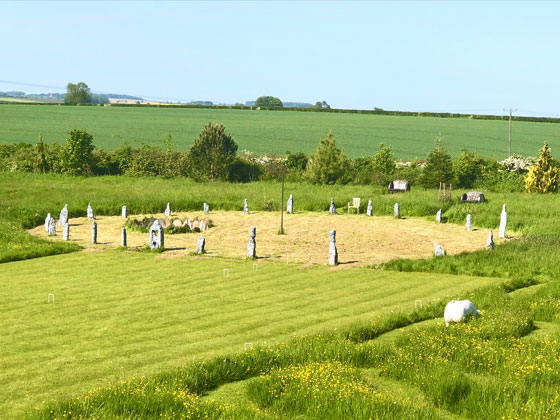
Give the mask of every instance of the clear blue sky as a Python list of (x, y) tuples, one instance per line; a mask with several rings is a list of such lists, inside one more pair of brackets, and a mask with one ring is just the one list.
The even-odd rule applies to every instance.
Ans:
[(285, 101), (315, 102), (324, 99), (333, 107), (350, 108), (501, 113), (502, 108), (518, 108), (518, 115), (560, 115), (560, 69), (560, 2), (170, 2), (123, 2), (0, 2), (0, 64), (0, 90), (49, 91), (44, 86), (63, 87), (69, 82), (85, 81), (95, 92), (119, 93), (174, 100), (209, 100), (222, 103), (244, 102), (265, 95), (277, 96)]

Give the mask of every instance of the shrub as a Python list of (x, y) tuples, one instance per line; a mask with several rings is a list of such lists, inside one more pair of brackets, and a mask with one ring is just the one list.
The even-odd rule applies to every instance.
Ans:
[(314, 154), (311, 155), (308, 162), (306, 172), (306, 176), (312, 183), (333, 185), (334, 184), (343, 184), (348, 182), (350, 178), (350, 163), (346, 157), (344, 151), (336, 146), (336, 141), (331, 131), (328, 136), (320, 141), (320, 143)]
[(458, 158), (453, 161), (453, 173), (454, 171), (456, 186), (464, 188), (469, 188), (473, 186), (476, 181), (482, 178), (483, 169), (485, 165), (485, 160), (482, 156), (477, 156), (473, 153), (466, 150), (463, 150)]
[(225, 126), (213, 123), (209, 123), (204, 129), (189, 150), (189, 158), (191, 174), (194, 179), (215, 181), (220, 180), (226, 180), (230, 174), (230, 167), (234, 162), (238, 146), (231, 135), (225, 133)]
[(558, 178), (559, 172), (558, 163), (553, 160), (550, 149), (546, 141), (540, 151), (538, 160), (535, 165), (531, 166), (525, 178), (525, 185), (528, 192), (546, 193), (558, 191)]
[(81, 175), (87, 173), (91, 173), (92, 157), (92, 153), (94, 149), (93, 138), (85, 129), (74, 129), (69, 131), (63, 151), (63, 167), (65, 172), (71, 175)]
[(420, 182), (424, 187), (429, 188), (438, 187), (439, 183), (443, 182), (447, 183), (451, 181), (453, 177), (453, 168), (451, 156), (447, 152), (444, 146), (442, 136), (437, 136), (435, 143), (435, 148), (427, 155), (426, 164), (423, 170), (420, 178)]

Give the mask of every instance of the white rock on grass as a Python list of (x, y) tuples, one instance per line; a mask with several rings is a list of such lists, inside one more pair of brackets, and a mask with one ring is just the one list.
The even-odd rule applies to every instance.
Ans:
[(477, 310), (472, 302), (468, 300), (452, 300), (446, 305), (444, 313), (444, 319), (447, 327), (450, 322), (459, 322), (463, 321), (468, 314), (472, 314), (476, 316), (480, 316), (480, 311)]

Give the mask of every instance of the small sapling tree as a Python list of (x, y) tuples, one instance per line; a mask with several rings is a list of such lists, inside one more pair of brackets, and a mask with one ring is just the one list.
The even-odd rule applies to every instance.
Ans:
[(539, 158), (535, 165), (531, 166), (525, 178), (525, 186), (528, 192), (546, 193), (555, 192), (558, 190), (558, 183), (559, 171), (558, 164), (552, 157), (550, 148), (545, 140), (543, 147), (540, 149)]
[(317, 184), (340, 184), (347, 183), (351, 177), (351, 172), (350, 163), (343, 150), (337, 147), (333, 133), (329, 132), (326, 138), (322, 139), (314, 154), (311, 155), (308, 161), (305, 174), (310, 181)]
[(68, 134), (62, 155), (63, 157), (63, 171), (71, 175), (81, 175), (90, 172), (93, 154), (92, 153), (94, 149), (93, 138), (85, 129), (72, 129)]
[(437, 136), (435, 142), (435, 148), (428, 154), (425, 167), (424, 166), (420, 180), (421, 185), (427, 188), (437, 187), (440, 182), (449, 183), (453, 177), (453, 170), (452, 159), (445, 149), (442, 136)]

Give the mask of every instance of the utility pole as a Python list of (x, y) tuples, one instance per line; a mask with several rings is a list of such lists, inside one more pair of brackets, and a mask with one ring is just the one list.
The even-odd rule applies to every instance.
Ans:
[[(508, 153), (508, 157), (511, 157), (511, 136), (512, 112), (517, 112), (517, 109), (512, 110), (510, 107), (509, 112), (509, 134)], [(505, 108), (504, 111), (507, 111)]]

